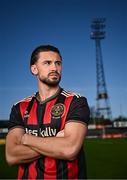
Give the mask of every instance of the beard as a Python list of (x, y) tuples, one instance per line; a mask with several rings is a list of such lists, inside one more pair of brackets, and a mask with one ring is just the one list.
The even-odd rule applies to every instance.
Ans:
[(43, 78), (45, 77), (42, 78), (41, 76), (39, 79), (41, 82), (49, 86), (50, 87), (55, 87), (59, 85), (61, 79), (61, 75), (60, 74), (56, 72), (58, 76), (59, 77), (54, 77), (51, 79), (49, 78), (50, 74), (49, 73), (48, 77)]

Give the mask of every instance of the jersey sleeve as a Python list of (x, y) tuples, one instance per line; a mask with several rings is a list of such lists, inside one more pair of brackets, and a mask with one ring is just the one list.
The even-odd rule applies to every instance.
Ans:
[(66, 122), (74, 121), (84, 123), (88, 125), (88, 123), (90, 119), (90, 112), (89, 107), (87, 101), (88, 100), (84, 97), (74, 97), (70, 106), (70, 108), (67, 116), (67, 120)]
[(14, 104), (11, 110), (9, 121), (8, 131), (9, 130), (10, 131), (12, 129), (17, 127), (24, 128), (24, 124), (22, 120), (21, 114), (19, 109), (19, 105), (17, 105), (15, 106)]

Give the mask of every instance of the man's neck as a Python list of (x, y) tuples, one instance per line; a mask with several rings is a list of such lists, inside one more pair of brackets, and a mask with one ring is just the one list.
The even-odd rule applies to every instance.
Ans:
[(40, 86), (39, 87), (39, 96), (41, 101), (45, 101), (48, 97), (49, 98), (58, 92), (60, 88), (59, 86), (54, 87), (50, 87), (44, 84)]

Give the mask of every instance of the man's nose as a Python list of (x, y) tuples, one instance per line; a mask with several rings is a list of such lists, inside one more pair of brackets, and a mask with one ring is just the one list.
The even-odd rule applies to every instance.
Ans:
[(56, 63), (52, 63), (51, 68), (52, 70), (56, 70), (57, 68), (57, 67)]

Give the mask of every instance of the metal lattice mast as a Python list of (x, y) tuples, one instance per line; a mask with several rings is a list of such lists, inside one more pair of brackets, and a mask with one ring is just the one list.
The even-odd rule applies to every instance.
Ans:
[(91, 27), (92, 29), (91, 35), (91, 39), (95, 40), (96, 50), (96, 68), (97, 86), (97, 97), (96, 114), (97, 118), (98, 118), (110, 119), (111, 121), (112, 115), (109, 100), (109, 99), (106, 86), (105, 76), (104, 72), (103, 61), (101, 47), (101, 40), (105, 38), (105, 30), (104, 32), (105, 24), (105, 19), (103, 18), (95, 18), (97, 19), (93, 19)]

